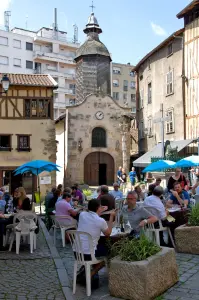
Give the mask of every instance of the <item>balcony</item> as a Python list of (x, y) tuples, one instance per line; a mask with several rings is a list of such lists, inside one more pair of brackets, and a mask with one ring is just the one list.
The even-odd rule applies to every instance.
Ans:
[(60, 93), (64, 93), (70, 95), (75, 95), (75, 90), (73, 89), (69, 89), (64, 87), (60, 87), (54, 91), (55, 94)]
[(56, 40), (59, 44), (70, 47), (78, 49), (80, 45), (80, 43), (75, 43), (72, 38), (67, 38), (64, 36), (60, 36), (55, 32), (51, 32), (48, 34), (46, 33), (42, 34), (41, 32), (35, 36), (34, 39), (35, 42), (43, 42), (47, 43), (52, 42)]
[(65, 64), (76, 65), (73, 59), (73, 58), (65, 56), (65, 55), (60, 54), (50, 53), (38, 51), (34, 51), (33, 58), (36, 59), (47, 61), (57, 62)]

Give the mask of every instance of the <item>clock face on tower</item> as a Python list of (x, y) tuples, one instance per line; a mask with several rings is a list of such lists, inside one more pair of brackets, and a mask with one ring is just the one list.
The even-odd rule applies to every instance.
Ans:
[(98, 120), (102, 120), (104, 117), (104, 113), (100, 111), (98, 111), (95, 115)]

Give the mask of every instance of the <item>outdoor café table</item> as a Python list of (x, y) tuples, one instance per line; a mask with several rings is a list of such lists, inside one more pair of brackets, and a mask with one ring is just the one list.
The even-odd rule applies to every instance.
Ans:
[(108, 243), (112, 245), (123, 238), (127, 237), (128, 236), (129, 236), (131, 230), (126, 232), (121, 232), (121, 229), (118, 227), (113, 227), (112, 230), (112, 232), (110, 236), (108, 237), (104, 236), (103, 232), (102, 234), (101, 232), (101, 236), (98, 243), (99, 247), (101, 245), (106, 247)]
[(178, 208), (170, 208), (172, 209), (168, 209), (169, 213), (175, 220), (175, 228), (176, 228), (187, 223), (188, 221), (188, 214), (190, 211), (189, 209), (183, 208), (184, 209)]

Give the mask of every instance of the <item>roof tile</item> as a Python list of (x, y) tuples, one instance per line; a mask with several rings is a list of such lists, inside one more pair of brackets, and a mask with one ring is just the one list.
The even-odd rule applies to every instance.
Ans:
[[(31, 86), (35, 86), (52, 87), (56, 87), (57, 85), (53, 78), (49, 75), (37, 74), (11, 74), (7, 73), (8, 78), (9, 78), (11, 86), (12, 85), (18, 85)], [(4, 74), (0, 73), (0, 82)]]

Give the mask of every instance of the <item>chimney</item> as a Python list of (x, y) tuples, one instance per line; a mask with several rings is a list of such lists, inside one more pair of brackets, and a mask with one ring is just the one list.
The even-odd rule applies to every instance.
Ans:
[(54, 11), (54, 30), (57, 31), (58, 31), (57, 17), (57, 8), (55, 8)]

